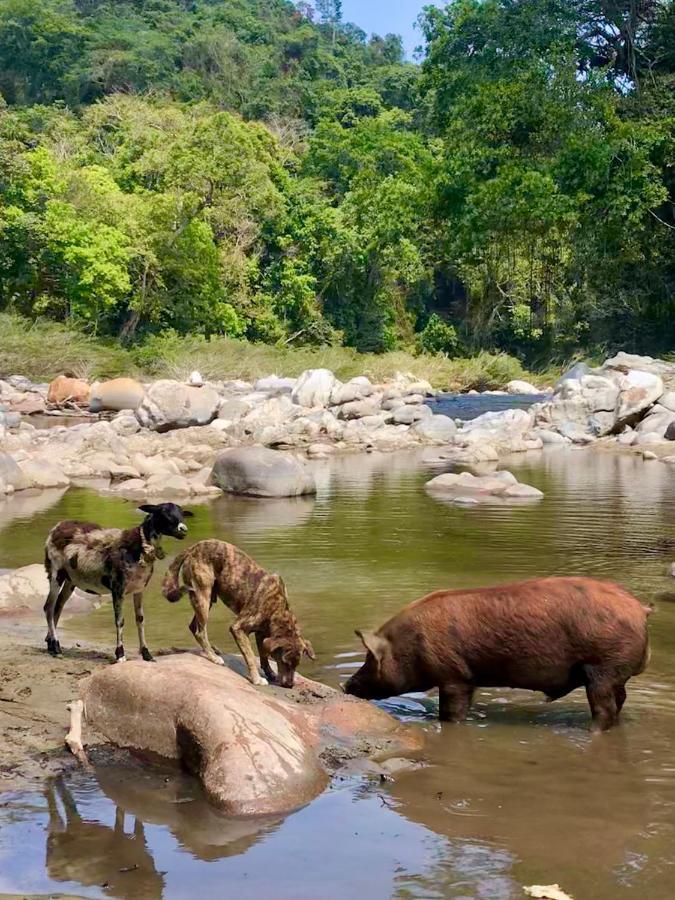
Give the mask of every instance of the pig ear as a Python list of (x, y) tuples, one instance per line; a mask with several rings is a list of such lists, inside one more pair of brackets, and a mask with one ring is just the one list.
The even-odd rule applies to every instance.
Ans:
[(357, 629), (355, 633), (361, 640), (365, 648), (372, 653), (378, 663), (381, 662), (386, 643), (385, 639), (373, 633), (363, 632)]

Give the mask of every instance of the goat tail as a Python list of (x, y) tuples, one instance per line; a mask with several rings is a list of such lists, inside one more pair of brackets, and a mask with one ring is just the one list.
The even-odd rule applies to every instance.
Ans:
[(172, 603), (178, 602), (187, 591), (187, 587), (179, 585), (180, 570), (190, 550), (186, 550), (178, 555), (171, 564), (164, 578), (162, 586), (162, 593), (167, 600)]

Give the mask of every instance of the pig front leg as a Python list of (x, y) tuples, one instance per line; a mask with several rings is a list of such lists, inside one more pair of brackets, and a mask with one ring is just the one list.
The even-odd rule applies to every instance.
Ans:
[(474, 689), (472, 685), (455, 683), (444, 685), (439, 687), (439, 717), (440, 721), (461, 722), (467, 717), (471, 705)]

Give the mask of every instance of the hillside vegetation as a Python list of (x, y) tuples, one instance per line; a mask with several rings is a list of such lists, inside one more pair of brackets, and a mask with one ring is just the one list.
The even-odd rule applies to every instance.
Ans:
[(485, 350), (511, 353), (530, 366), (611, 347), (658, 352), (671, 347), (675, 336), (675, 214), (675, 4), (666, 0), (455, 0), (444, 9), (428, 8), (422, 18), (426, 52), (420, 65), (405, 62), (398, 36), (370, 36), (342, 20), (339, 0), (318, 0), (315, 7), (274, 0), (0, 0), (0, 310), (32, 320), (47, 319), (132, 349), (153, 340), (224, 338), (273, 345), (282, 358), (291, 348), (344, 346), (367, 354), (400, 351), (459, 357)]

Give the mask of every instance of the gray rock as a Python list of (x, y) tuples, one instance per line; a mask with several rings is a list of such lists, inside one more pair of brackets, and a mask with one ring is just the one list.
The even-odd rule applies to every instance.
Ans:
[(6, 485), (10, 486), (15, 490), (22, 490), (28, 488), (30, 484), (28, 479), (13, 457), (6, 453), (0, 451), (0, 477)]
[(453, 440), (457, 432), (457, 427), (453, 419), (444, 415), (433, 415), (424, 418), (416, 422), (413, 426), (412, 430), (415, 435), (425, 442), (441, 444), (448, 443)]
[(658, 404), (663, 407), (675, 413), (675, 391), (669, 391), (661, 396), (658, 400)]
[(393, 412), (393, 422), (396, 424), (410, 425), (423, 419), (434, 416), (431, 410), (427, 405), (405, 405), (397, 408)]
[(316, 493), (316, 486), (312, 473), (298, 460), (275, 450), (255, 448), (237, 448), (225, 451), (218, 456), (214, 464), (210, 481), (227, 493), (264, 497), (288, 497)]
[(536, 429), (533, 433), (534, 436), (539, 438), (543, 445), (563, 445), (568, 443), (568, 440), (561, 434), (555, 431), (544, 429)]
[(675, 422), (671, 422), (665, 431), (664, 438), (669, 441), (675, 441)]
[(176, 381), (160, 380), (149, 387), (136, 413), (139, 423), (143, 426), (161, 433), (180, 428), (209, 424), (217, 415), (221, 400), (217, 392), (208, 386), (194, 387)]
[(566, 380), (580, 380), (584, 375), (588, 375), (591, 371), (588, 365), (584, 362), (579, 362), (561, 376), (561, 377), (557, 382), (555, 386), (556, 391)]
[(362, 377), (358, 377), (349, 381), (344, 384), (337, 383), (331, 394), (330, 401), (331, 405), (339, 405), (356, 401), (362, 400), (372, 395), (376, 390), (374, 385), (366, 378)]
[(392, 411), (400, 407), (405, 405), (404, 399), (400, 396), (396, 396), (394, 397), (390, 397), (384, 400), (382, 404), (382, 408), (388, 411)]
[(380, 404), (379, 399), (364, 399), (345, 403), (337, 408), (337, 418), (344, 420), (359, 419), (369, 416), (376, 415), (380, 410)]
[(292, 378), (283, 378), (276, 375), (272, 375), (256, 380), (254, 387), (255, 391), (260, 391), (273, 394), (278, 394), (291, 393), (296, 383), (296, 379)]
[(664, 435), (671, 424), (675, 422), (675, 413), (660, 404), (656, 404), (649, 412), (647, 416), (638, 424), (636, 430), (641, 434), (652, 432)]

